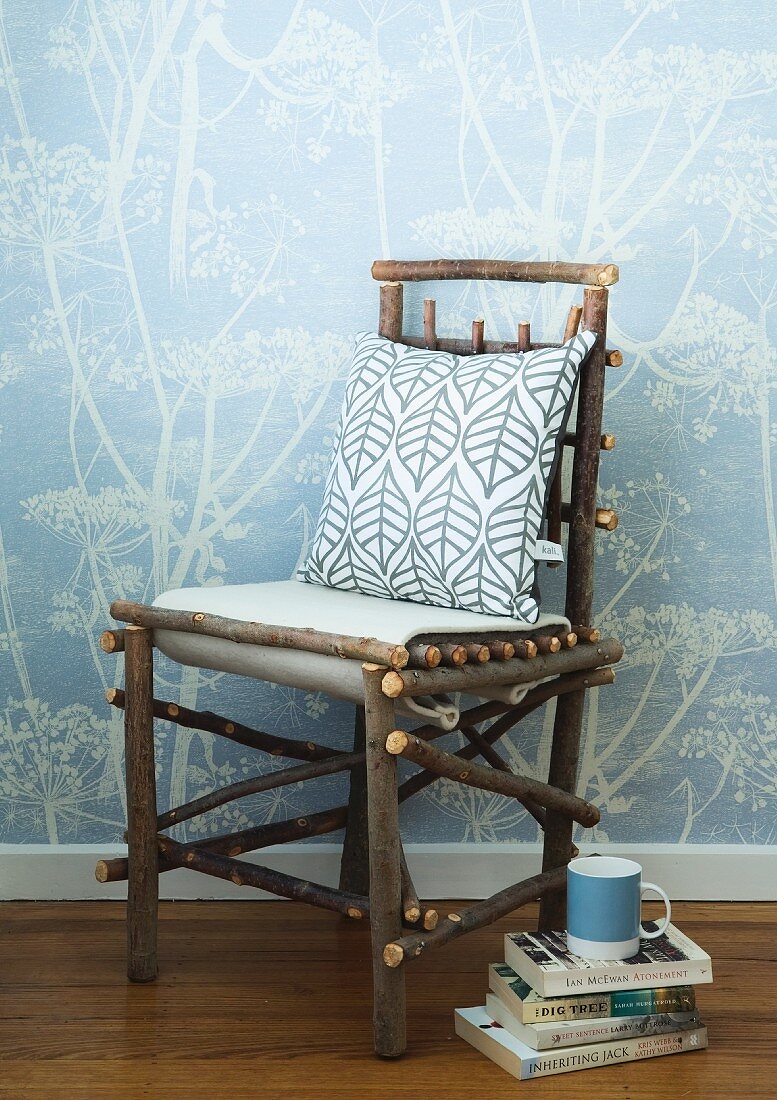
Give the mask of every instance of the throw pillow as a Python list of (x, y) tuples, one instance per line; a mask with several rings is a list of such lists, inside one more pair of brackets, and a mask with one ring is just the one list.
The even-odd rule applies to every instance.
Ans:
[(532, 624), (539, 614), (534, 555), (556, 452), (557, 436), (566, 422), (580, 366), (595, 342), (595, 333), (581, 332), (561, 347), (526, 352), (466, 356), (409, 347), (370, 333), (359, 334), (347, 384), (338, 434), (318, 525), (300, 580), (379, 596), (515, 617)]

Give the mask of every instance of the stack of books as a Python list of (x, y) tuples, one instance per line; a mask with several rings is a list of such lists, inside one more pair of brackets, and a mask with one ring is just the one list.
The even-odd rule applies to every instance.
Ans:
[(713, 981), (710, 956), (670, 923), (665, 933), (653, 940), (642, 939), (638, 955), (622, 961), (590, 961), (568, 952), (565, 933), (512, 933), (505, 935), (505, 961), (490, 965), (486, 1006), (455, 1010), (456, 1033), (511, 1074), (522, 1079), (701, 1049), (707, 1046), (707, 1032), (696, 1009), (695, 985)]

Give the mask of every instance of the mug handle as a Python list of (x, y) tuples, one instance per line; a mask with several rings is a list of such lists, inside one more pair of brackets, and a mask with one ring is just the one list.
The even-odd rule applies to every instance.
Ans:
[(667, 895), (663, 889), (657, 885), (649, 882), (641, 883), (640, 901), (646, 892), (652, 891), (658, 894), (664, 902), (666, 907), (666, 915), (661, 925), (654, 931), (649, 931), (645, 930), (644, 926), (640, 925), (640, 937), (647, 939), (654, 939), (661, 935), (666, 931), (671, 919), (671, 904)]

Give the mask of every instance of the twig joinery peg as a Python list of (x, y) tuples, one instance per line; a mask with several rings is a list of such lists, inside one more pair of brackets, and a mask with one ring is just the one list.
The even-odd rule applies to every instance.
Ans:
[(472, 343), (472, 350), (473, 354), (482, 354), (484, 347), (484, 319), (475, 319), (472, 323), (472, 333), (471, 337)]
[(570, 307), (563, 336), (563, 342), (565, 343), (571, 339), (577, 334), (582, 316), (583, 309), (582, 305), (574, 305)]
[(424, 341), (426, 348), (430, 350), (436, 350), (437, 346), (436, 325), (436, 304), (435, 299), (428, 298), (424, 300), (423, 311)]
[(484, 663), (488, 661), (491, 656), (489, 648), (487, 645), (476, 642), (465, 645), (468, 660), (477, 663)]
[(433, 644), (415, 643), (407, 646), (410, 657), (410, 665), (414, 667), (424, 668), (435, 668), (442, 662), (442, 654), (438, 646)]
[(468, 659), (468, 653), (465, 646), (457, 643), (445, 643), (441, 642), (438, 646), (442, 657), (442, 665), (457, 667), (466, 663)]

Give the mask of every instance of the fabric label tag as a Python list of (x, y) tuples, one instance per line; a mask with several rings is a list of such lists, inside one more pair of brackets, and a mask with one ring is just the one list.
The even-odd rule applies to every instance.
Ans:
[(563, 549), (561, 545), (553, 542), (541, 540), (537, 540), (535, 545), (534, 558), (535, 561), (547, 561), (563, 563), (564, 559)]

